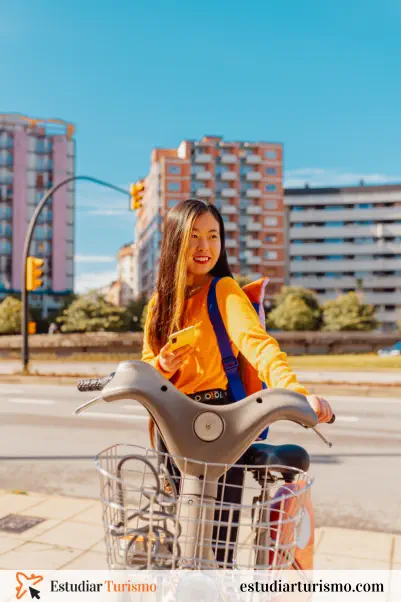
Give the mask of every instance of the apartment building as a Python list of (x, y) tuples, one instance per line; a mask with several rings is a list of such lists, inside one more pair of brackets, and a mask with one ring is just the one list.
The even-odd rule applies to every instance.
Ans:
[(228, 142), (217, 136), (205, 136), (199, 141), (185, 140), (175, 149), (156, 149), (152, 152), (150, 172), (146, 179), (146, 189), (142, 208), (138, 212), (135, 234), (136, 250), (137, 291), (149, 294), (154, 290), (159, 258), (163, 218), (167, 211), (183, 200), (193, 197), (211, 201), (222, 212), (226, 230), (226, 244), (229, 263), (234, 274), (243, 274), (255, 279), (266, 275), (271, 278), (267, 296), (272, 296), (285, 282), (285, 230), (282, 173), (282, 145), (268, 142)]
[(362, 290), (365, 302), (373, 304), (382, 330), (392, 330), (396, 328), (396, 320), (400, 318), (401, 302), (401, 185), (385, 185), (375, 186), (362, 185), (353, 187), (285, 189), (285, 203), (287, 215), (289, 248), (288, 257), (288, 269), (291, 284), (304, 286), (316, 291), (321, 302), (334, 298), (339, 294), (358, 289)]
[[(72, 125), (60, 120), (34, 119), (17, 114), (0, 114), (0, 300), (11, 293), (19, 293), (21, 289), (23, 246), (28, 224), (37, 205), (43, 196), (53, 185), (74, 173), (75, 143), (73, 137), (74, 129)], [(74, 269), (74, 184), (61, 187), (48, 202), (40, 216), (34, 232), (30, 254), (44, 259), (44, 270), (43, 287), (30, 295), (30, 306), (41, 307), (44, 315), (53, 309), (57, 309), (65, 296), (73, 291)]]

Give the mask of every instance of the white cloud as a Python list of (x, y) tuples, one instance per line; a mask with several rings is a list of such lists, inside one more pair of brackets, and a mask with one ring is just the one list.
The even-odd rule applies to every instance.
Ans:
[(358, 185), (362, 179), (367, 184), (376, 184), (397, 183), (401, 181), (401, 175), (397, 176), (379, 173), (371, 173), (355, 172), (343, 170), (313, 168), (300, 168), (286, 171), (284, 175), (284, 181), (285, 187), (304, 187), (306, 183), (313, 187), (326, 186), (335, 186)]
[(75, 283), (74, 288), (75, 292), (81, 294), (87, 292), (91, 290), (100, 288), (108, 285), (116, 279), (116, 271), (107, 271), (96, 273), (91, 272), (87, 273), (83, 273), (79, 275), (75, 278)]
[(116, 261), (116, 257), (112, 256), (104, 255), (76, 255), (74, 259), (76, 263), (105, 263), (114, 262)]

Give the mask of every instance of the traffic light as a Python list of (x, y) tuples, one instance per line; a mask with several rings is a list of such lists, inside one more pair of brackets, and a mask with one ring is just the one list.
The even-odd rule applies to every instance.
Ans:
[(27, 258), (27, 276), (26, 287), (28, 291), (33, 291), (41, 287), (43, 283), (42, 279), (43, 273), (42, 267), (44, 263), (43, 259), (31, 256)]
[(138, 182), (131, 185), (130, 190), (130, 209), (133, 211), (140, 209), (142, 206), (142, 202), (144, 194), (145, 188), (145, 184), (143, 180), (139, 180)]

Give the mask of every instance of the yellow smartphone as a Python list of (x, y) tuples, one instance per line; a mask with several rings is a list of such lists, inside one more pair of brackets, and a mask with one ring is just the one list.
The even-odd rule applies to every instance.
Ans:
[(174, 333), (170, 335), (168, 339), (171, 351), (173, 351), (182, 347), (186, 345), (192, 345), (195, 343), (196, 335), (196, 326), (193, 325), (182, 330)]

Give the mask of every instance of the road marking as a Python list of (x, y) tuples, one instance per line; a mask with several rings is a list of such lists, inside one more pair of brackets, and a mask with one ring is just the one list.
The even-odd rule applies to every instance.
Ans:
[(83, 413), (82, 416), (88, 418), (97, 418), (116, 419), (124, 421), (129, 420), (147, 420), (149, 415), (127, 415), (114, 413), (98, 412), (91, 412), (89, 413)]
[(43, 405), (54, 405), (56, 402), (52, 400), (39, 399), (23, 398), (7, 398), (10, 403), (22, 404)]
[(0, 395), (3, 396), (7, 396), (10, 394), (15, 395), (19, 395), (24, 394), (24, 390), (22, 389), (12, 389), (14, 388), (9, 389), (6, 385), (2, 384), (2, 390), (0, 391)]

